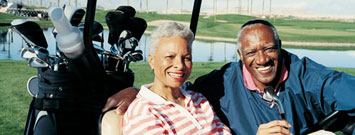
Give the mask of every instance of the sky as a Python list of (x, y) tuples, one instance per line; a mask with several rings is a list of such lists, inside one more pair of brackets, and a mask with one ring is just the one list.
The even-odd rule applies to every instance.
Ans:
[[(271, 7), (272, 11), (279, 11), (284, 9), (293, 10), (298, 10), (310, 13), (317, 14), (343, 15), (355, 15), (355, 0), (207, 0), (202, 0), (201, 10), (212, 10), (215, 1), (216, 3), (217, 10), (226, 9), (227, 7), (227, 1), (228, 3), (228, 9), (236, 8), (240, 6), (239, 1), (241, 1), (241, 4), (244, 9), (247, 9), (248, 1), (254, 3), (248, 6), (252, 5), (253, 10), (261, 10), (263, 1), (264, 1), (264, 5), (265, 11), (269, 11), (270, 7), (270, 1), (271, 1)], [(98, 7), (103, 7), (106, 9), (114, 9), (121, 5), (128, 5), (133, 6), (137, 10), (147, 11), (147, 1), (148, 1), (148, 9), (151, 11), (166, 11), (166, 2), (168, 2), (168, 9), (180, 9), (192, 11), (194, 0), (102, 0), (97, 0)], [(22, 0), (23, 3), (40, 3), (40, 1), (45, 5), (49, 5), (50, 2), (54, 6), (58, 0), (27, 0)], [(74, 5), (75, 0), (59, 0), (61, 5), (65, 3), (68, 4)], [(77, 0), (80, 6), (86, 6), (86, 0)], [(22, 1), (20, 0), (8, 0), (11, 1)], [(183, 5), (183, 7), (180, 6)]]

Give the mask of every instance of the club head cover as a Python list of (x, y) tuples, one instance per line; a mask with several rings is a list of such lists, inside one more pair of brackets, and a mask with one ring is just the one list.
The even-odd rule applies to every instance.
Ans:
[(96, 21), (94, 21), (92, 27), (93, 25), (92, 34), (92, 40), (100, 42), (104, 39), (99, 35), (99, 34), (103, 32), (103, 28), (102, 24)]
[[(17, 30), (22, 35), (35, 45), (42, 46), (40, 47), (47, 48), (48, 46), (48, 45), (45, 37), (43, 33), (43, 31), (40, 26), (36, 23), (31, 21), (22, 21), (18, 19), (11, 21), (11, 27)], [(16, 23), (19, 22), (21, 23)]]
[(130, 20), (132, 20), (132, 22), (129, 28), (130, 31), (131, 29), (132, 35), (132, 36), (136, 38), (139, 42), (140, 39), (147, 27), (147, 24), (145, 20), (141, 18), (137, 17), (134, 17)]
[(136, 11), (133, 7), (129, 6), (118, 6), (120, 7), (116, 8), (116, 12), (122, 12), (128, 16), (129, 17), (134, 17), (136, 13)]
[(108, 12), (105, 17), (106, 18), (106, 22), (109, 29), (108, 43), (112, 45), (113, 45), (118, 42), (118, 38), (121, 33), (123, 30), (127, 29), (128, 23), (129, 25), (130, 21), (129, 17), (122, 12)]
[(78, 26), (81, 22), (81, 21), (83, 18), (85, 14), (85, 10), (80, 8), (76, 8), (71, 6), (63, 6), (64, 13), (72, 26)]

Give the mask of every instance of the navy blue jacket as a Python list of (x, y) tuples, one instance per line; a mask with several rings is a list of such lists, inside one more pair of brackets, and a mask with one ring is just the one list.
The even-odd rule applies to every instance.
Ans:
[[(355, 116), (355, 77), (343, 72), (339, 72), (319, 64), (306, 57), (299, 60), (297, 56), (282, 50), (282, 56), (284, 59), (284, 63), (289, 72), (287, 80), (279, 85), (278, 91), (280, 91), (279, 96), (284, 106), (285, 111), (286, 121), (292, 125), (291, 132), (295, 134), (303, 134), (314, 124), (327, 115), (335, 110), (348, 111), (353, 111), (349, 114)], [(196, 90), (207, 97), (220, 119), (233, 130), (234, 134), (256, 134), (258, 128), (260, 124), (267, 123), (271, 121), (281, 119), (276, 105), (270, 108), (270, 104), (264, 101), (261, 94), (256, 91), (250, 91), (245, 87), (242, 74), (242, 68), (243, 64), (240, 60), (239, 62), (228, 63), (219, 70), (215, 70), (208, 74), (200, 77), (196, 80), (190, 89)]]

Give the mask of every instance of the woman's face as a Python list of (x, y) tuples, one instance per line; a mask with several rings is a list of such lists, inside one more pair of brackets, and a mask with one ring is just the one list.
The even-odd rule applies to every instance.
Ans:
[(191, 72), (192, 66), (192, 59), (191, 50), (188, 46), (188, 42), (184, 39), (180, 37), (170, 37), (168, 38), (161, 38), (153, 55), (149, 55), (149, 63), (151, 67), (154, 71), (155, 78), (154, 79), (154, 84), (161, 85), (165, 87), (176, 88), (181, 87), (188, 78)]

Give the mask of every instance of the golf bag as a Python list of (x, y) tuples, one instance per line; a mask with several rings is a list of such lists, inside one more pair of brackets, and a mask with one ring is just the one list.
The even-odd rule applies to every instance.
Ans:
[[(57, 51), (55, 56), (51, 56), (47, 50), (48, 45), (41, 29), (38, 24), (25, 20), (14, 20), (11, 24), (14, 31), (20, 34), (27, 44), (27, 48), (22, 49), (21, 56), (28, 60), (30, 67), (37, 68), (38, 72), (37, 76), (31, 77), (27, 83), (28, 91), (33, 97), (29, 107), (25, 130), (26, 135), (85, 134), (93, 135), (98, 134), (98, 121), (99, 117), (108, 97), (122, 89), (133, 86), (134, 78), (134, 73), (129, 67), (129, 63), (138, 61), (143, 59), (142, 51), (135, 49), (138, 44), (140, 38), (146, 29), (147, 25), (144, 19), (134, 17), (135, 13), (134, 7), (123, 6), (118, 8), (116, 12), (109, 12), (106, 19), (110, 30), (109, 40), (111, 45), (111, 51), (106, 51), (103, 47), (93, 44), (93, 40), (99, 42), (103, 45), (103, 29), (101, 24), (93, 20), (93, 14), (95, 10), (88, 10), (86, 16), (85, 24), (79, 25), (81, 19), (84, 15), (85, 11), (78, 9), (67, 7), (71, 11), (66, 11), (61, 8), (53, 8), (49, 9), (49, 14), (55, 27), (53, 34), (57, 40)], [(119, 36), (114, 36), (111, 34), (118, 34)], [(89, 5), (94, 3), (88, 2)], [(102, 33), (101, 37), (98, 33)]]

